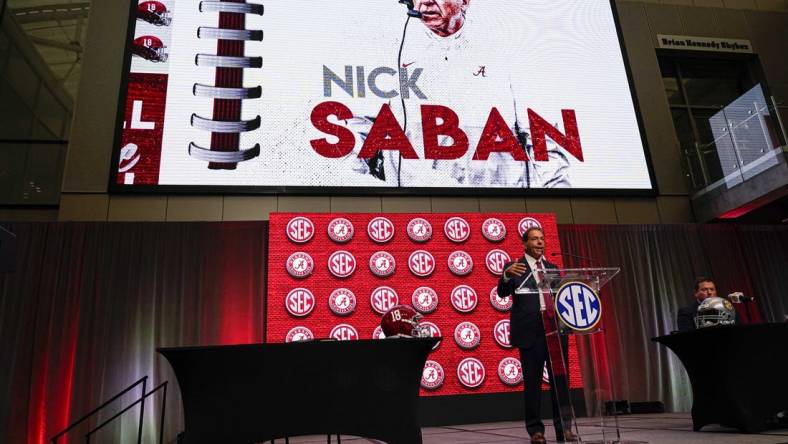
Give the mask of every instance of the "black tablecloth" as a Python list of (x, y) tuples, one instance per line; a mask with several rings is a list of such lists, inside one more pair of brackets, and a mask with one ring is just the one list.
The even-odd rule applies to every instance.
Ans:
[(264, 344), (204, 347), (162, 348), (156, 349), (168, 359), (175, 372), (181, 390), (185, 419), (184, 443), (250, 443), (288, 436), (319, 434), (345, 434), (379, 439), (391, 443), (422, 443), (418, 419), (418, 398), (422, 371), (428, 355), (437, 339), (430, 338), (418, 339), (398, 339), (347, 341), (315, 341), (284, 344)]
[(769, 421), (779, 412), (788, 410), (788, 324), (760, 324), (755, 325), (710, 327), (698, 330), (653, 338), (671, 349), (681, 360), (690, 378), (694, 397), (692, 411), (693, 424), (696, 431), (708, 424), (720, 424), (734, 427), (746, 432), (756, 432), (766, 429)]

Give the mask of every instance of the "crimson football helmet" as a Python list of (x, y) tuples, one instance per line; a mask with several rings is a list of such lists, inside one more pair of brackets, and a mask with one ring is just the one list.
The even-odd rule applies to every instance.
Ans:
[(133, 41), (132, 50), (132, 54), (153, 62), (166, 62), (168, 55), (165, 49), (167, 48), (159, 38), (154, 36), (141, 36)]
[(142, 20), (157, 26), (169, 26), (172, 20), (171, 15), (166, 6), (162, 3), (158, 1), (144, 1), (138, 5), (137, 12), (137, 19)]
[(422, 315), (409, 306), (405, 305), (396, 305), (388, 310), (383, 316), (380, 324), (384, 334), (387, 337), (430, 337), (429, 329), (419, 325)]

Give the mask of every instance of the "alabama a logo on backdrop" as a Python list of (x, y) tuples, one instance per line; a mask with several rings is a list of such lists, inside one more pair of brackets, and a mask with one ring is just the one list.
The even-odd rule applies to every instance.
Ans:
[(304, 252), (296, 252), (289, 256), (286, 262), (286, 267), (287, 271), (292, 277), (300, 279), (308, 277), (312, 272), (314, 268), (314, 262), (311, 256)]
[(587, 331), (595, 328), (601, 319), (602, 310), (601, 303), (598, 293), (590, 286), (582, 282), (567, 282), (560, 287), (555, 298), (555, 310), (563, 324), (575, 331)]
[(411, 301), (412, 306), (418, 311), (423, 314), (428, 314), (433, 312), (437, 309), (438, 303), (438, 295), (431, 287), (418, 287), (412, 294)]
[(422, 387), (428, 390), (434, 390), (442, 386), (445, 378), (445, 374), (442, 366), (437, 362), (429, 359), (425, 364), (423, 371), (421, 382)]
[(334, 218), (329, 224), (327, 228), (327, 233), (330, 239), (338, 243), (345, 243), (351, 240), (354, 234), (354, 226), (347, 218)]

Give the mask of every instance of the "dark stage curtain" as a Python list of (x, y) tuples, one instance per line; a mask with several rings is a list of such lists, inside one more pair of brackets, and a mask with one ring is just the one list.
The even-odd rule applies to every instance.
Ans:
[[(170, 381), (165, 437), (172, 440), (183, 427), (177, 385), (167, 362), (154, 351), (159, 346), (256, 343), (263, 342), (268, 222), (246, 223), (36, 223), (4, 225), (18, 235), (17, 271), (0, 275), (0, 401), (0, 443), (42, 443), (76, 419), (142, 376), (150, 375), (150, 388), (165, 380)], [(93, 442), (136, 442), (138, 409), (126, 413), (107, 430), (98, 434)], [(146, 401), (145, 442), (156, 442), (159, 396)], [(139, 388), (108, 408), (98, 419), (105, 419), (141, 395)], [(90, 429), (83, 427), (68, 442), (85, 442), (81, 435)]]
[[(564, 258), (568, 267), (616, 266), (622, 270), (602, 291), (604, 335), (584, 336), (578, 341), (585, 381), (592, 381), (595, 371), (604, 376), (609, 372), (617, 398), (633, 401), (661, 400), (669, 411), (688, 411), (691, 407), (691, 386), (681, 363), (671, 352), (651, 341), (652, 337), (668, 334), (676, 328), (676, 315), (678, 308), (693, 302), (692, 289), (696, 276), (708, 276), (715, 279), (720, 296), (736, 291), (755, 296), (757, 301), (747, 307), (736, 306), (740, 322), (783, 321), (788, 309), (788, 279), (784, 276), (788, 266), (788, 230), (784, 227), (738, 227), (730, 225), (646, 225), (633, 226), (609, 225), (562, 225), (559, 230), (563, 251), (592, 259)], [(586, 384), (587, 407), (591, 409), (594, 394), (591, 386)]]
[[(236, 223), (31, 223), (3, 224), (18, 235), (17, 270), (0, 276), (0, 443), (43, 443), (66, 425), (144, 375), (149, 375), (151, 386), (170, 380), (164, 438), (171, 443), (183, 425), (176, 381), (165, 361), (155, 353), (155, 347), (264, 342), (268, 223), (262, 222)], [(605, 339), (585, 337), (579, 340), (585, 380), (591, 382), (594, 371), (611, 375), (619, 399), (664, 401), (670, 411), (688, 411), (691, 404), (690, 386), (681, 364), (669, 351), (651, 342), (649, 338), (674, 331), (676, 309), (692, 301), (691, 289), (695, 276), (705, 274), (714, 277), (722, 294), (738, 290), (757, 297), (757, 306), (748, 314), (754, 319), (782, 322), (788, 307), (788, 229), (782, 227), (684, 226), (559, 226), (563, 252), (590, 257), (592, 261), (566, 257), (567, 266), (620, 266), (622, 271), (603, 292)], [(135, 442), (138, 416), (137, 409), (124, 415), (93, 442)], [(145, 442), (154, 442), (158, 434), (158, 395), (146, 403)], [(98, 418), (104, 420), (140, 395), (136, 389)], [(80, 440), (81, 434), (73, 434), (70, 441)], [(588, 400), (593, 396), (592, 387), (587, 387)]]

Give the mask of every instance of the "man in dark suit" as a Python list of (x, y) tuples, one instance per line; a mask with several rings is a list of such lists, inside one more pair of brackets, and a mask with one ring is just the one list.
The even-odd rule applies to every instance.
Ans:
[(717, 297), (717, 291), (716, 286), (713, 280), (707, 277), (700, 277), (695, 280), (694, 291), (695, 301), (691, 304), (680, 308), (677, 315), (677, 320), (678, 330), (681, 332), (691, 331), (696, 329), (695, 318), (699, 306), (702, 301), (710, 297)]
[[(551, 396), (555, 431), (559, 442), (576, 441), (577, 437), (571, 431), (571, 423), (562, 423), (560, 405), (567, 405), (569, 400), (568, 385), (568, 376), (564, 370), (554, 377), (548, 351), (548, 346), (543, 319), (543, 313), (547, 308), (543, 293), (517, 295), (513, 293), (525, 282), (525, 286), (535, 289), (543, 276), (542, 271), (546, 269), (557, 269), (555, 265), (544, 259), (545, 243), (544, 233), (541, 228), (529, 228), (523, 236), (524, 255), (515, 262), (506, 264), (498, 284), (497, 291), (500, 297), (512, 296), (513, 304), (510, 314), (510, 326), (511, 344), (519, 348), (524, 377), (525, 418), (526, 428), (534, 444), (545, 444), (544, 425), (541, 419), (541, 384), (543, 369), (546, 362), (552, 387)], [(568, 343), (565, 336), (561, 336), (561, 348), (566, 362)]]

